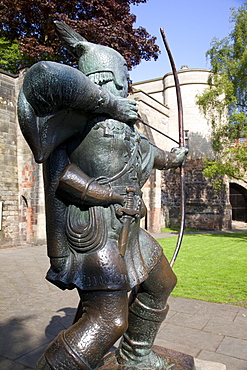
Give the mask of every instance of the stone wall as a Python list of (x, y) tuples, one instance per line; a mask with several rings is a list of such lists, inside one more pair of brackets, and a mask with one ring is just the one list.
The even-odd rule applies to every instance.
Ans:
[(45, 243), (45, 221), (42, 170), (41, 166), (35, 163), (33, 156), (21, 133), (19, 128), (16, 109), (19, 90), (23, 80), (23, 72), (18, 75), (14, 75), (1, 71), (0, 74), (0, 152), (1, 156), (0, 169), (0, 187), (1, 185), (0, 199), (2, 207), (2, 220), (0, 234), (0, 241), (1, 245), (16, 245), (22, 243)]
[[(17, 124), (17, 149), (18, 171), (19, 210), (19, 229), (20, 239), (22, 243), (24, 242), (34, 244), (44, 244), (46, 241), (45, 218), (44, 193), (43, 184), (42, 165), (36, 163), (34, 159), (33, 155), (22, 134), (18, 122)], [(18, 84), (16, 88), (16, 93), (18, 94), (22, 84), (25, 71), (20, 74), (18, 81)]]
[[(195, 228), (203, 230), (212, 230), (231, 229), (231, 209), (227, 187), (225, 187), (220, 191), (215, 191), (211, 183), (203, 175), (203, 160), (188, 160), (185, 167), (186, 199), (186, 228)], [(179, 170), (169, 170), (164, 172), (162, 191), (162, 197), (163, 211), (168, 222), (167, 226), (175, 227), (179, 226), (179, 220), (178, 216), (180, 212), (180, 185)]]
[(0, 84), (0, 154), (1, 158), (0, 167), (0, 184), (1, 188), (0, 195), (0, 200), (2, 203), (2, 222), (0, 234), (0, 243), (11, 243), (13, 239), (17, 243), (19, 243), (19, 216), (18, 207), (19, 203), (18, 186), (17, 148), (17, 137), (16, 100), (16, 86), (17, 76), (5, 73), (1, 73)]
[[(203, 167), (202, 163), (205, 156), (212, 158), (213, 154), (210, 142), (210, 127), (206, 119), (200, 110), (196, 103), (197, 95), (202, 93), (208, 85), (209, 70), (201, 69), (190, 69), (185, 66), (178, 73), (183, 103), (184, 127), (187, 137), (186, 143), (189, 147), (189, 153), (185, 171), (187, 198), (186, 227), (209, 230), (219, 230), (223, 228), (231, 229), (231, 207), (229, 201), (229, 185), (225, 182), (225, 191), (217, 194), (214, 190), (209, 181), (204, 178), (202, 173)], [(179, 170), (164, 171), (162, 180), (159, 185), (161, 189), (161, 195), (150, 188), (157, 182), (148, 183), (147, 189), (152, 198), (152, 203), (148, 194), (146, 197), (150, 203), (148, 215), (155, 221), (149, 222), (145, 222), (149, 225), (155, 224), (156, 228), (164, 226), (179, 226), (180, 196), (180, 189)], [(157, 109), (156, 117), (160, 111), (160, 116), (158, 122), (164, 122), (160, 126), (160, 130), (174, 139), (178, 141), (178, 117), (176, 93), (173, 74), (169, 73), (162, 78), (134, 84), (135, 96), (139, 90), (139, 95), (146, 93), (154, 100), (157, 99), (158, 103), (164, 107), (163, 110)], [(151, 136), (147, 133), (148, 138), (161, 148), (167, 150), (177, 145), (157, 134), (153, 131)], [(150, 124), (157, 127), (157, 119), (152, 112), (148, 114), (150, 110), (150, 103), (142, 98), (141, 112), (145, 113)], [(156, 207), (152, 206), (157, 203), (161, 198), (161, 216), (157, 217), (158, 213), (154, 214)]]

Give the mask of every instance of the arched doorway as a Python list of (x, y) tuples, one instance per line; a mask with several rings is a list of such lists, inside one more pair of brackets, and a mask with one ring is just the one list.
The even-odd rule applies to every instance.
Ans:
[(231, 183), (230, 186), (230, 201), (232, 208), (232, 220), (234, 221), (238, 221), (247, 222), (247, 189), (235, 183)]

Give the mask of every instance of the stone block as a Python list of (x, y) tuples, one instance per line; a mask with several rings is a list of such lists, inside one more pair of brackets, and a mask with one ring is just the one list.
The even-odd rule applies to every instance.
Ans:
[(247, 361), (247, 341), (236, 338), (230, 337), (225, 337), (220, 345), (217, 350), (217, 352), (223, 354), (241, 359)]
[[(217, 333), (230, 337), (237, 337), (242, 339), (247, 340), (247, 333), (246, 326), (241, 323), (235, 323), (221, 319), (217, 318), (212, 318), (207, 324), (204, 328), (204, 331), (208, 332)], [(246, 345), (246, 354), (247, 352), (247, 343)], [(247, 360), (247, 355), (246, 358)]]
[(206, 349), (211, 351), (215, 351), (219, 346), (222, 341), (223, 337), (219, 334), (209, 333), (195, 329), (175, 325), (168, 323), (161, 328), (163, 329), (159, 331), (157, 338), (162, 338), (171, 342), (182, 344), (187, 343), (185, 344), (191, 347), (195, 347), (201, 349)]
[(232, 357), (214, 352), (203, 350), (198, 357), (198, 358), (203, 360), (208, 361), (216, 362), (224, 364), (226, 366), (227, 370), (246, 370), (247, 368), (247, 361), (243, 360), (240, 359), (236, 357)]
[(195, 365), (195, 369), (198, 370), (226, 370), (226, 365), (222, 364), (223, 363), (218, 363), (214, 362), (206, 361), (198, 359), (194, 359)]
[(200, 330), (203, 329), (206, 324), (207, 324), (208, 320), (206, 317), (202, 317), (200, 314), (196, 315), (197, 314), (192, 315), (187, 313), (177, 313), (170, 319), (165, 321), (167, 322), (191, 328)]
[[(22, 365), (18, 362), (17, 361), (13, 361), (2, 356), (0, 356), (0, 368), (3, 370), (23, 370), (27, 369), (27, 367), (23, 365)], [(29, 366), (28, 369), (31, 369)]]

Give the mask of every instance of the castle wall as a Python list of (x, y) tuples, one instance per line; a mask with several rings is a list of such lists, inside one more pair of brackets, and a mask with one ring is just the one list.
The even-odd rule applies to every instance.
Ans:
[(0, 80), (0, 155), (1, 159), (0, 166), (0, 198), (2, 210), (2, 214), (0, 236), (0, 240), (1, 244), (9, 244), (14, 240), (17, 244), (19, 241), (19, 214), (18, 207), (19, 203), (18, 186), (17, 144), (17, 133), (16, 124), (17, 120), (16, 115), (16, 86), (17, 76), (5, 73), (1, 73)]
[[(207, 81), (210, 73), (208, 70), (184, 69), (178, 72), (178, 76), (181, 89), (184, 124), (184, 130), (188, 132), (189, 148), (189, 158), (195, 158), (212, 157), (213, 154), (210, 142), (210, 133), (211, 129), (206, 119), (196, 103), (197, 95), (202, 93), (203, 91), (208, 85)], [(176, 92), (173, 75), (170, 73), (164, 76), (164, 104), (168, 106), (170, 111), (169, 120), (168, 124), (170, 136), (176, 138), (178, 141), (178, 114)]]
[[(217, 194), (208, 180), (202, 174), (204, 157), (212, 157), (213, 153), (210, 142), (210, 126), (202, 113), (196, 103), (197, 95), (201, 94), (208, 85), (207, 83), (210, 71), (197, 69), (193, 70), (184, 67), (178, 74), (181, 90), (183, 107), (184, 127), (187, 136), (186, 143), (189, 147), (189, 153), (185, 171), (186, 190), (187, 194), (186, 199), (186, 227), (209, 230), (221, 230), (222, 228), (231, 229), (231, 206), (229, 200), (229, 188), (226, 181), (225, 190)], [(146, 93), (150, 94), (152, 98), (156, 97), (163, 105), (167, 110), (167, 118), (164, 125), (160, 127), (162, 131), (178, 141), (178, 114), (176, 92), (173, 74), (169, 73), (159, 80), (153, 80), (140, 83), (134, 84), (134, 89), (145, 89)], [(180, 200), (180, 187), (179, 170), (169, 170), (163, 172), (160, 187), (161, 194), (156, 193), (157, 204), (161, 198), (161, 215), (159, 216), (161, 221), (159, 227), (166, 226), (179, 226)], [(176, 145), (167, 139), (155, 143), (161, 148), (167, 150)], [(149, 185), (149, 193), (153, 195), (153, 200), (151, 204), (155, 204), (154, 197), (155, 191), (150, 190), (154, 183)], [(153, 207), (151, 212), (153, 219), (158, 220)], [(152, 132), (155, 141), (159, 134)], [(153, 116), (147, 116), (151, 122)], [(156, 128), (156, 123), (154, 120), (153, 124)], [(163, 92), (160, 91), (163, 85)], [(143, 107), (141, 111), (146, 111)]]
[(133, 84), (133, 90), (136, 91), (140, 91), (144, 92), (150, 97), (156, 100), (162, 104), (164, 104), (164, 82), (162, 78), (159, 78), (155, 79), (146, 81), (138, 82)]
[[(207, 179), (203, 175), (203, 160), (199, 159), (190, 159), (186, 161), (185, 170), (186, 202), (186, 208), (185, 227), (190, 228), (195, 228), (201, 230), (214, 230), (231, 229), (231, 224), (232, 218), (231, 213), (231, 206), (229, 200), (228, 186), (224, 186), (220, 191), (216, 191)], [(163, 177), (162, 190), (162, 196), (163, 212), (166, 216), (167, 226), (174, 227), (179, 227), (180, 201), (180, 186), (179, 169), (164, 171)]]
[[(159, 232), (163, 224), (164, 224), (163, 215), (161, 204), (161, 196), (162, 176), (161, 171), (153, 170), (150, 177), (142, 189), (143, 193), (143, 197), (147, 210), (146, 218), (141, 221), (141, 226), (151, 232)], [(160, 131), (168, 134), (169, 109), (157, 100), (145, 92), (135, 88), (134, 91), (130, 98), (135, 99), (138, 103), (138, 111), (143, 121), (153, 126)], [(149, 139), (149, 141), (157, 146), (168, 150), (172, 147), (170, 141), (162, 135), (153, 131), (153, 130), (142, 123), (137, 124), (137, 129)], [(161, 87), (155, 81), (155, 86)], [(152, 88), (154, 91), (154, 86)]]
[(18, 94), (23, 80), (23, 72), (16, 76), (0, 71), (0, 150), (1, 156), (0, 171), (1, 175), (0, 180), (1, 187), (0, 200), (2, 203), (2, 228), (0, 232), (0, 241), (1, 245), (16, 245), (22, 243), (45, 243), (45, 220), (42, 169), (41, 165), (36, 164), (30, 149), (26, 143), (19, 128), (16, 109), (17, 105)]

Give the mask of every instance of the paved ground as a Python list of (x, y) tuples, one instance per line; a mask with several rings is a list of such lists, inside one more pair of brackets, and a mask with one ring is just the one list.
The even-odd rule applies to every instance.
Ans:
[[(0, 370), (20, 370), (32, 368), (48, 343), (63, 329), (71, 325), (78, 302), (76, 291), (61, 291), (44, 280), (44, 276), (49, 264), (44, 245), (33, 247), (19, 247), (0, 249)], [(156, 339), (156, 344), (192, 355), (198, 359), (222, 363), (226, 365), (228, 370), (247, 370), (247, 309), (239, 306), (219, 304), (181, 298), (171, 297), (169, 301), (170, 309), (167, 319), (163, 324)]]

